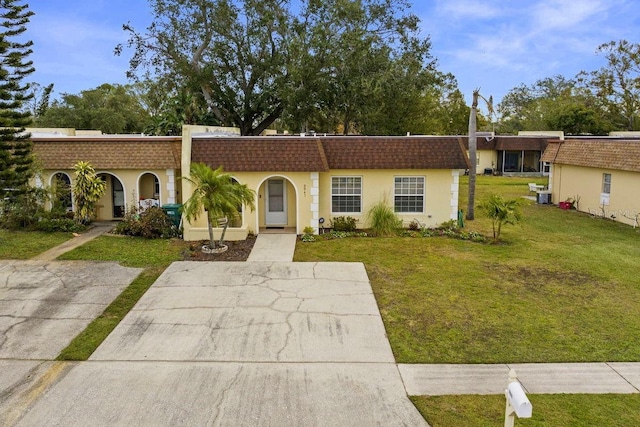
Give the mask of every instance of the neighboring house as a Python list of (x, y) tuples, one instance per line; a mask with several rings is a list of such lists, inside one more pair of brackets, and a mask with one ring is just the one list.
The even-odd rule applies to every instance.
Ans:
[[(122, 218), (130, 207), (145, 208), (164, 204), (179, 203), (181, 199), (179, 182), (180, 168), (180, 137), (106, 136), (36, 136), (40, 133), (34, 133), (33, 142), (33, 150), (43, 169), (42, 184), (51, 187), (57, 179), (71, 188), (74, 177), (73, 166), (80, 161), (87, 161), (93, 166), (97, 174), (104, 179), (107, 185), (106, 193), (98, 203), (97, 220), (110, 220)], [(72, 198), (68, 197), (61, 201), (68, 210), (72, 210)]]
[[(468, 168), (468, 161), (462, 146), (464, 138), (446, 137), (380, 137), (344, 136), (305, 137), (295, 136), (220, 138), (206, 133), (204, 127), (184, 126), (183, 131), (182, 156), (182, 169), (185, 176), (191, 162), (202, 162), (213, 168), (221, 166), (238, 181), (256, 192), (256, 212), (244, 211), (241, 218), (226, 232), (230, 239), (244, 239), (248, 233), (258, 233), (270, 228), (278, 228), (301, 234), (305, 227), (329, 227), (333, 218), (340, 216), (356, 217), (359, 229), (367, 227), (366, 214), (369, 208), (378, 201), (387, 200), (406, 224), (415, 219), (424, 225), (434, 226), (458, 217), (458, 182), (460, 170)], [(193, 224), (184, 224), (184, 240), (207, 239), (206, 218), (203, 213)], [(185, 201), (192, 190), (185, 180), (183, 187)]]
[[(477, 149), (476, 170), (478, 174), (495, 174), (509, 176), (537, 176), (548, 175), (548, 170), (541, 158), (549, 140), (555, 140), (558, 136), (537, 135), (499, 136), (479, 132), (477, 139)], [(468, 138), (464, 136), (465, 146), (468, 150)]]
[[(232, 219), (226, 237), (230, 240), (244, 239), (250, 233), (259, 233), (273, 227), (300, 235), (307, 226), (317, 231), (323, 227), (330, 228), (333, 217), (354, 216), (360, 229), (367, 227), (366, 215), (371, 206), (382, 200), (387, 201), (406, 225), (415, 220), (425, 226), (435, 226), (458, 217), (458, 188), (460, 171), (470, 167), (464, 149), (465, 137), (451, 137), (275, 136), (241, 137), (208, 126), (184, 126), (182, 137), (117, 136), (74, 136), (33, 133), (34, 151), (44, 169), (41, 185), (51, 186), (57, 179), (71, 187), (74, 179), (73, 166), (79, 161), (88, 161), (107, 184), (107, 191), (98, 204), (97, 220), (119, 219), (130, 209), (181, 203), (191, 196), (191, 185), (180, 178), (190, 170), (191, 162), (203, 162), (213, 168), (221, 166), (238, 181), (256, 192), (256, 209), (253, 213), (245, 209), (241, 217)], [(205, 213), (192, 222), (184, 224), (184, 240), (199, 240), (208, 238)], [(70, 211), (73, 207), (72, 198), (60, 200)]]
[(608, 218), (637, 227), (640, 213), (640, 139), (615, 139), (603, 137), (587, 139), (572, 139), (550, 142), (542, 160), (552, 164), (549, 186), (552, 193), (552, 202), (557, 203), (570, 199), (575, 201), (574, 207), (581, 211)]

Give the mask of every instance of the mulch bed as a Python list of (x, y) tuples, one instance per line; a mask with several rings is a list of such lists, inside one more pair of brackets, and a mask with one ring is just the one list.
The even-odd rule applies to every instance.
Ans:
[(201, 251), (202, 246), (210, 242), (207, 240), (191, 242), (185, 242), (185, 248), (183, 251), (183, 260), (190, 261), (246, 261), (255, 243), (256, 237), (249, 235), (246, 240), (238, 241), (225, 241), (224, 244), (228, 246), (227, 251), (219, 254), (207, 254)]

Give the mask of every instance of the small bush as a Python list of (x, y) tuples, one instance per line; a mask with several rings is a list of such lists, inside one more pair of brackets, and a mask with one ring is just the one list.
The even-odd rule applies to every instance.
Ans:
[(416, 220), (412, 220), (409, 224), (408, 228), (412, 231), (417, 231), (421, 229), (419, 222)]
[(367, 213), (367, 217), (370, 222), (373, 233), (378, 236), (391, 236), (396, 234), (402, 227), (402, 221), (397, 216), (391, 207), (383, 201), (382, 201), (375, 204)]
[(80, 232), (86, 230), (85, 226), (77, 223), (72, 219), (64, 217), (43, 217), (34, 225), (34, 229), (38, 231), (51, 232)]
[(343, 216), (339, 216), (332, 219), (332, 223), (331, 228), (336, 231), (347, 232), (352, 232), (356, 230), (356, 222), (355, 218), (348, 216), (347, 217)]
[(306, 242), (313, 242), (317, 240), (313, 233), (316, 232), (314, 228), (310, 226), (308, 226), (303, 229), (303, 233), (304, 233), (301, 237), (301, 241)]
[(166, 213), (160, 207), (152, 207), (143, 212), (139, 213), (134, 210), (128, 212), (120, 223), (115, 227), (115, 233), (132, 236), (137, 236), (151, 239), (156, 238), (168, 238), (178, 236), (178, 231)]

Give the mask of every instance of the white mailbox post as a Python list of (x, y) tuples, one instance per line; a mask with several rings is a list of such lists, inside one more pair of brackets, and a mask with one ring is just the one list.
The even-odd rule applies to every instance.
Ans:
[(509, 373), (509, 381), (507, 389), (505, 391), (506, 401), (505, 420), (504, 427), (514, 427), (515, 418), (516, 414), (520, 418), (530, 418), (532, 415), (532, 406), (517, 378), (515, 370), (511, 369)]

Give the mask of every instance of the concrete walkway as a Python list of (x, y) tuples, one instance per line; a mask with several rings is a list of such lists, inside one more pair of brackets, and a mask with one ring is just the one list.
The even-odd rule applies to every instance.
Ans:
[(281, 262), (292, 261), (293, 259), (297, 237), (295, 234), (270, 234), (260, 233), (257, 238), (253, 248), (247, 260), (251, 262), (258, 261), (276, 261)]
[(67, 241), (44, 252), (32, 258), (33, 260), (46, 261), (52, 261), (62, 254), (76, 248), (101, 235), (110, 232), (115, 227), (115, 223), (111, 222), (95, 222), (90, 229), (82, 233), (78, 233), (78, 235)]
[(612, 393), (627, 394), (640, 392), (640, 363), (549, 363), (527, 364), (498, 364), (454, 365), (446, 364), (424, 365), (398, 365), (408, 395), (448, 395), (471, 394), (503, 394), (506, 387), (509, 369), (514, 369), (520, 382), (527, 393), (540, 394), (571, 393), (602, 394)]

